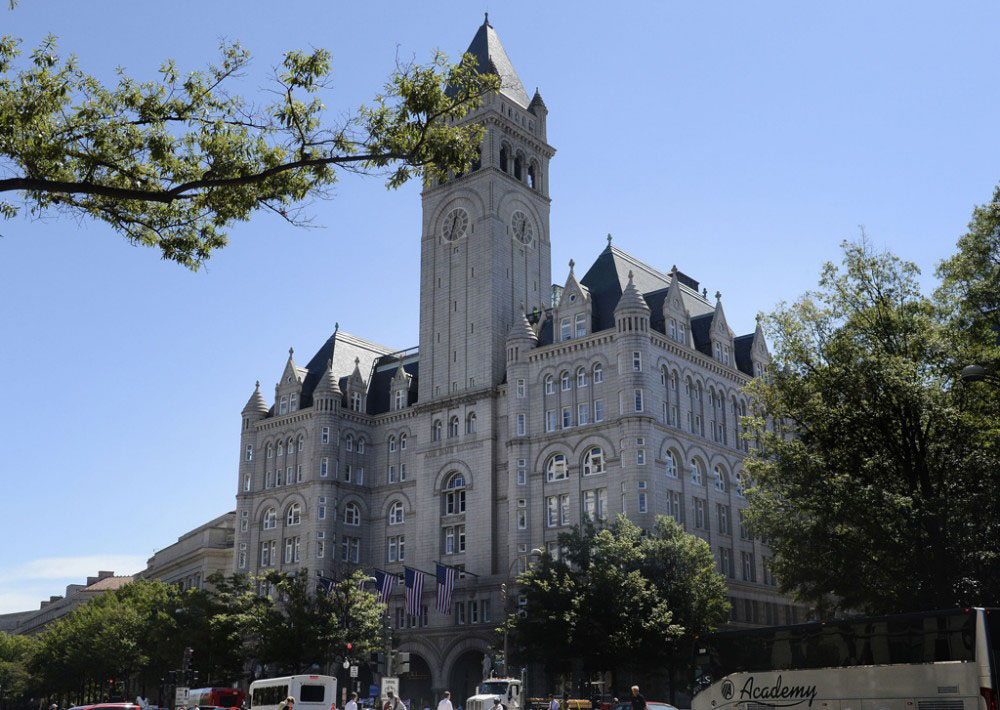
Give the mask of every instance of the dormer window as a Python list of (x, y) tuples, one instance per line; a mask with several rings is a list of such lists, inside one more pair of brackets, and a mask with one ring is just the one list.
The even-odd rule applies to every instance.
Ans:
[(571, 339), (571, 322), (570, 318), (566, 317), (561, 320), (560, 327), (560, 340), (565, 341)]
[(289, 401), (289, 411), (293, 412), (297, 411), (298, 407), (298, 393), (291, 393)]
[(279, 415), (287, 414), (288, 410), (288, 395), (281, 395), (279, 402)]
[(576, 316), (575, 321), (575, 325), (576, 337), (578, 338), (586, 336), (587, 333), (586, 328), (586, 315), (582, 313)]
[(357, 412), (361, 412), (361, 394), (357, 392), (352, 392), (350, 399), (350, 407), (351, 411)]
[(400, 389), (395, 392), (395, 410), (402, 410), (405, 406), (405, 401), (404, 394), (405, 396), (404, 390)]
[(676, 340), (677, 338), (677, 324), (675, 319), (671, 318), (668, 322), (668, 334), (670, 338)]

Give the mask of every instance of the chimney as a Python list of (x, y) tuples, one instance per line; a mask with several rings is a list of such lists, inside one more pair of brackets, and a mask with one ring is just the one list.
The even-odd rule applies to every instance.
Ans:
[(98, 574), (97, 581), (99, 581), (114, 576), (114, 571), (99, 571)]

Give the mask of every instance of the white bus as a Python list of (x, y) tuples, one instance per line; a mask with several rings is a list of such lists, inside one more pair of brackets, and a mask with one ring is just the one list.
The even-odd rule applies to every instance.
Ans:
[(1000, 651), (1000, 609), (969, 609), (860, 618), (707, 634), (696, 641), (694, 697), (691, 710), (770, 710), (774, 708), (819, 708), (823, 710), (999, 710), (997, 656)]
[(290, 696), (296, 700), (294, 710), (335, 710), (337, 683), (336, 678), (320, 675), (296, 675), (284, 677), (258, 680), (251, 683), (248, 694), (251, 710), (277, 710), (279, 704)]

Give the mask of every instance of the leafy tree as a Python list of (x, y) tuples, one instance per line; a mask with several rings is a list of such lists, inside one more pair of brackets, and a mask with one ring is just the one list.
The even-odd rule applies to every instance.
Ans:
[[(0, 193), (18, 194), (32, 216), (53, 212), (105, 222), (131, 242), (160, 249), (163, 257), (195, 269), (226, 243), (225, 229), (265, 209), (299, 224), (299, 208), (307, 198), (322, 197), (342, 172), (385, 175), (387, 187), (395, 188), (416, 175), (428, 180), (467, 170), (475, 161), (483, 130), (479, 126), (456, 124), (483, 96), (500, 88), (497, 75), (479, 74), (471, 54), (452, 66), (440, 52), (426, 65), (399, 65), (375, 100), (338, 123), (326, 119), (322, 97), (331, 76), (331, 59), (328, 51), (288, 52), (275, 74), (274, 101), (262, 104), (241, 96), (230, 87), (250, 63), (250, 54), (237, 43), (223, 45), (218, 65), (184, 75), (172, 60), (161, 65), (158, 78), (139, 82), (121, 71), (113, 87), (82, 71), (75, 57), (60, 58), (52, 36), (34, 50), (25, 66), (18, 66), (19, 39), (0, 37), (0, 167)], [(17, 203), (0, 200), (0, 215), (11, 217), (18, 213)]]
[(524, 618), (512, 613), (507, 622), (515, 634), (517, 647), (524, 660), (545, 662), (549, 672), (570, 670), (570, 659), (580, 659), (586, 671), (627, 669), (647, 674), (689, 658), (690, 650), (684, 641), (723, 622), (728, 614), (725, 583), (716, 570), (708, 543), (686, 532), (671, 518), (659, 516), (652, 530), (646, 532), (621, 515), (610, 528), (598, 530), (589, 522), (559, 537), (565, 553), (558, 561), (545, 554), (538, 564), (518, 578), (527, 600)]
[(843, 266), (825, 265), (818, 289), (779, 309), (766, 320), (775, 350), (769, 381), (757, 380), (750, 386), (758, 407), (751, 422), (761, 446), (746, 463), (753, 485), (748, 492), (751, 527), (768, 541), (775, 554), (773, 568), (784, 590), (827, 610), (837, 607), (879, 613), (991, 603), (1000, 595), (1000, 516), (1000, 467), (996, 447), (996, 410), (987, 416), (973, 402), (978, 395), (958, 384), (955, 352), (962, 338), (940, 303), (921, 295), (915, 266), (886, 253), (876, 253), (865, 243), (844, 245)]
[(16, 707), (27, 706), (30, 694), (38, 689), (28, 667), (29, 661), (37, 646), (37, 640), (32, 637), (17, 635), (9, 635), (0, 631), (0, 686), (7, 707)]

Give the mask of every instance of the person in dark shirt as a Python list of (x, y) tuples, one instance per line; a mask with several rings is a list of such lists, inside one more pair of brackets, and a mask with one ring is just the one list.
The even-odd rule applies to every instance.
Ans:
[(632, 710), (646, 710), (646, 701), (643, 695), (640, 694), (638, 685), (632, 685), (631, 690), (632, 695), (631, 702)]

